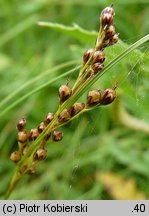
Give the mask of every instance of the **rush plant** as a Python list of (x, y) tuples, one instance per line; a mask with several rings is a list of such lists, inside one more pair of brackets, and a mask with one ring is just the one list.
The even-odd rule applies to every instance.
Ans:
[[(45, 118), (36, 128), (32, 128), (29, 133), (26, 128), (26, 118), (22, 117), (19, 121), (17, 125), (18, 137), (17, 139), (18, 143), (18, 150), (12, 152), (10, 158), (16, 165), (16, 169), (5, 195), (5, 199), (8, 199), (11, 193), (14, 189), (17, 184), (25, 174), (33, 174), (36, 172), (36, 168), (39, 162), (40, 161), (45, 159), (47, 155), (47, 151), (46, 146), (48, 144), (49, 138), (56, 142), (62, 140), (63, 136), (63, 132), (58, 129), (68, 123), (83, 113), (95, 108), (111, 104), (116, 98), (116, 93), (117, 83), (113, 86), (109, 88), (105, 89), (95, 89), (88, 91), (91, 86), (108, 70), (112, 67), (132, 51), (145, 42), (149, 40), (149, 35), (146, 36), (138, 41), (132, 45), (126, 50), (106, 65), (104, 63), (106, 57), (104, 51), (107, 47), (112, 46), (118, 42), (118, 38), (119, 36), (115, 29), (114, 20), (115, 12), (113, 6), (109, 6), (104, 9), (101, 13), (100, 18), (100, 27), (98, 35), (94, 47), (89, 49), (83, 53), (83, 57), (82, 64), (83, 65), (79, 66), (80, 70), (77, 77), (76, 81), (71, 88), (69, 80), (64, 84), (61, 85), (58, 91), (59, 97), (59, 102), (57, 111), (54, 113), (49, 112), (45, 117)], [(87, 94), (86, 101), (78, 101), (79, 99), (85, 92)]]

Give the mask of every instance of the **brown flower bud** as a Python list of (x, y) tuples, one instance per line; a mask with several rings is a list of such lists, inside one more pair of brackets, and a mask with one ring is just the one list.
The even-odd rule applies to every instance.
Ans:
[(31, 129), (29, 136), (29, 140), (32, 141), (37, 140), (35, 139), (39, 136), (39, 132), (37, 128), (33, 128), (35, 129)]
[(53, 138), (52, 136), (53, 140), (54, 141), (61, 141), (63, 137), (63, 133), (60, 131), (53, 131)]
[(110, 43), (111, 45), (117, 43), (119, 38), (118, 36), (120, 35), (117, 33), (115, 33), (110, 39)]
[(48, 125), (54, 118), (54, 114), (52, 113), (48, 113), (44, 121), (45, 125)]
[(86, 77), (86, 79), (92, 78), (95, 74), (92, 68), (91, 68), (87, 74)]
[(46, 126), (44, 122), (41, 122), (39, 126), (38, 127), (38, 132), (41, 133), (42, 133), (42, 132), (45, 128)]
[(96, 51), (93, 56), (93, 63), (94, 63), (98, 62), (103, 63), (104, 59), (105, 61), (105, 56), (103, 52), (104, 51)]
[(66, 109), (65, 109), (59, 114), (58, 118), (59, 122), (63, 123), (67, 121), (71, 118), (71, 116), (68, 110)]
[(115, 88), (111, 88), (113, 89), (107, 89), (103, 91), (103, 98), (101, 103), (102, 105), (106, 105), (112, 103), (116, 97), (116, 93)]
[(44, 160), (46, 158), (47, 154), (47, 150), (42, 147), (43, 148), (39, 148), (36, 152), (34, 158), (36, 160)]
[(71, 96), (72, 92), (72, 90), (67, 86), (69, 85), (62, 85), (59, 89), (59, 94), (60, 102), (64, 102), (65, 101)]
[(18, 138), (17, 136), (18, 142), (23, 143), (27, 141), (28, 137), (27, 131), (26, 130), (24, 131), (19, 131), (18, 134)]
[(85, 108), (85, 104), (83, 103), (75, 103), (70, 109), (71, 116), (75, 116), (77, 114)]
[(107, 13), (112, 14), (110, 15), (115, 16), (115, 12), (112, 4), (111, 6), (109, 6), (103, 9), (102, 14)]
[(17, 163), (21, 158), (20, 152), (19, 151), (15, 151), (11, 153), (10, 158), (14, 163)]
[(17, 125), (17, 127), (18, 131), (19, 131), (23, 130), (26, 124), (26, 120), (23, 116), (19, 121)]
[(92, 48), (84, 52), (83, 56), (83, 60), (84, 64), (87, 62), (92, 55), (94, 51), (94, 49)]
[(113, 15), (109, 13), (103, 13), (101, 16), (101, 24), (103, 28), (104, 28), (112, 24), (113, 22)]
[(32, 175), (36, 173), (36, 168), (37, 167), (34, 166), (30, 167), (27, 173), (27, 174)]
[(112, 37), (115, 33), (115, 27), (112, 25), (110, 25), (105, 31), (105, 40), (107, 40), (111, 38), (112, 38)]
[(94, 74), (95, 74), (103, 69), (104, 65), (102, 63), (98, 62), (92, 65), (92, 70), (93, 68)]
[(50, 139), (51, 135), (51, 133), (47, 134), (46, 134), (44, 138), (45, 141), (48, 141)]
[(90, 106), (98, 104), (101, 100), (102, 95), (101, 92), (102, 91), (97, 90), (93, 90), (89, 92), (87, 96), (87, 104)]
[(109, 40), (104, 40), (104, 41), (101, 46), (101, 49), (103, 49), (108, 46), (109, 46)]

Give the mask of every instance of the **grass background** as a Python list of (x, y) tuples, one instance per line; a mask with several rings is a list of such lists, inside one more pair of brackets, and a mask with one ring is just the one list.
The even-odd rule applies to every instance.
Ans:
[[(125, 43), (119, 43), (106, 50), (107, 62), (124, 50), (127, 45), (131, 44), (148, 33), (149, 21), (148, 17), (149, 11), (149, 1), (138, 0), (120, 1), (76, 0), (31, 0), (25, 1), (13, 0), (9, 1), (0, 0), (0, 21), (1, 25), (0, 32), (0, 186), (0, 196), (3, 200), (3, 196), (16, 166), (9, 159), (10, 153), (17, 148), (16, 135), (17, 137), (16, 124), (23, 115), (27, 117), (27, 130), (38, 126), (48, 112), (55, 112), (58, 105), (58, 87), (66, 82), (67, 77), (58, 80), (26, 98), (17, 104), (18, 101), (35, 89), (81, 63), (83, 52), (94, 45), (94, 37), (91, 30), (99, 31), (99, 14), (103, 8), (113, 3), (116, 13), (115, 19), (116, 29), (120, 34), (120, 39)], [(25, 176), (11, 195), (10, 199), (149, 199), (149, 132), (138, 130), (134, 127), (129, 128), (129, 120), (125, 119), (128, 125), (122, 121), (118, 114), (118, 103), (132, 116), (139, 120), (137, 124), (145, 124), (148, 129), (149, 119), (148, 81), (149, 77), (148, 44), (144, 44), (139, 50), (134, 52), (100, 78), (91, 89), (108, 88), (118, 81), (118, 92), (122, 95), (111, 105), (93, 110), (81, 116), (62, 128), (64, 139), (58, 143), (48, 142), (48, 156), (45, 161), (41, 162), (37, 168), (37, 173), (33, 176)], [(46, 28), (36, 25), (39, 20), (63, 24), (71, 27), (74, 23), (91, 32), (89, 39), (80, 33), (71, 36), (69, 31), (56, 31), (52, 28)], [(64, 63), (76, 60), (74, 64), (67, 66), (51, 73), (52, 69)], [(70, 86), (74, 83), (77, 74), (69, 74)], [(27, 86), (20, 89), (23, 85)], [(48, 74), (43, 76), (44, 72)]]

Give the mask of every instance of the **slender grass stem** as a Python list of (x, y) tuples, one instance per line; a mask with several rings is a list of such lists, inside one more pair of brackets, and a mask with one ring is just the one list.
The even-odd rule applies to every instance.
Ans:
[[(44, 88), (50, 84), (63, 77), (67, 76), (80, 68), (80, 66), (77, 67), (72, 69), (59, 76), (58, 76), (55, 78), (51, 79), (51, 80), (46, 82), (38, 87), (32, 90), (28, 93), (23, 96), (14, 102), (6, 108), (0, 113), (0, 116), (4, 115), (6, 113), (13, 108), (23, 101), (28, 98), (32, 95), (36, 93)], [(19, 92), (20, 91), (16, 91), (15, 95), (13, 92), (12, 97), (9, 97), (9, 99), (7, 101), (9, 100)], [(24, 87), (28, 87), (27, 86), (32, 84), (34, 81), (34, 79), (32, 83), (31, 81), (29, 84), (24, 85)], [(23, 89), (25, 88), (20, 88)], [(68, 67), (68, 64), (67, 65)], [(6, 104), (6, 101), (5, 102)]]
[[(49, 74), (51, 74), (58, 70), (62, 69), (64, 68), (78, 63), (78, 61), (74, 60), (76, 61), (71, 61), (64, 63), (61, 64), (55, 67), (44, 72), (32, 79), (22, 85), (14, 91), (7, 96), (7, 97), (2, 100), (0, 104), (0, 109), (3, 106), (13, 98), (19, 93), (26, 88), (37, 82), (38, 80), (42, 80), (41, 79)], [(43, 86), (43, 87), (46, 86), (45, 82)], [(58, 78), (57, 79), (61, 78), (61, 76)], [(49, 84), (47, 81), (47, 85)], [(67, 77), (67, 74), (66, 75)], [(38, 89), (37, 90), (38, 92)]]

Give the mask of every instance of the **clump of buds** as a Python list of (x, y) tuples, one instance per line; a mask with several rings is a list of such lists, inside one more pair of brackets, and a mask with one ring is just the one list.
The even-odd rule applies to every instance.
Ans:
[[(27, 131), (25, 128), (26, 124), (26, 120), (25, 117), (21, 118), (18, 122), (17, 125), (18, 135), (17, 137), (19, 149), (20, 150), (12, 152), (10, 158), (14, 163), (18, 163), (21, 159), (26, 153), (29, 147), (29, 144), (32, 144), (38, 137), (46, 128), (52, 121), (54, 118), (54, 113), (48, 113), (45, 118), (43, 122), (41, 122), (37, 128), (35, 128), (31, 129), (29, 133)], [(34, 157), (33, 164), (32, 166), (28, 168), (28, 174), (34, 174), (36, 170), (35, 171), (35, 166), (34, 161), (38, 161), (43, 160), (46, 158), (47, 154), (47, 150), (45, 149), (45, 145), (50, 138), (51, 136), (51, 132), (44, 134), (42, 141), (41, 139), (41, 147), (34, 153)], [(71, 116), (69, 112), (66, 109), (61, 112), (59, 116), (59, 120), (60, 124), (68, 120), (72, 117)], [(63, 136), (63, 133), (60, 131), (54, 131), (53, 134), (52, 139), (57, 142), (58, 141), (62, 140)]]
[(102, 11), (100, 19), (101, 24), (103, 33), (102, 44), (101, 43), (100, 48), (102, 48), (102, 49), (106, 47), (107, 46), (114, 45), (112, 44), (117, 43), (118, 39), (118, 33), (115, 32), (115, 27), (113, 21), (113, 17), (114, 19), (115, 14), (113, 6), (108, 6), (110, 7), (107, 7)]
[[(61, 141), (63, 137), (62, 131), (57, 131), (57, 128), (68, 122), (82, 113), (92, 108), (97, 105), (107, 105), (113, 102), (116, 97), (116, 85), (115, 87), (103, 90), (93, 90), (88, 93), (86, 103), (82, 103), (76, 102), (72, 103), (79, 95), (81, 89), (86, 85), (88, 81), (102, 71), (104, 67), (104, 62), (106, 57), (104, 51), (105, 47), (112, 45), (118, 41), (118, 35), (115, 30), (114, 21), (115, 12), (113, 6), (105, 8), (102, 12), (100, 18), (100, 22), (101, 26), (100, 31), (98, 35), (96, 43), (94, 48), (91, 48), (84, 52), (83, 57), (83, 62), (82, 67), (77, 80), (74, 85), (72, 89), (68, 86), (69, 81), (64, 85), (60, 86), (59, 91), (59, 106), (58, 110), (55, 114), (49, 112), (46, 116), (44, 120), (39, 124), (37, 128), (32, 128), (29, 133), (26, 128), (26, 120), (23, 116), (19, 121), (17, 125), (18, 135), (17, 137), (19, 149), (11, 154), (10, 158), (14, 163), (18, 163), (22, 157), (28, 156), (26, 160), (31, 159), (27, 164), (23, 164), (25, 172), (29, 174), (34, 174), (36, 170), (35, 165), (37, 161), (40, 161), (45, 159), (47, 155), (47, 151), (45, 146), (52, 134), (52, 140), (56, 142)], [(35, 144), (32, 149), (30, 146)], [(30, 167), (27, 166), (30, 164)]]
[(76, 115), (82, 111), (85, 107), (85, 104), (83, 103), (75, 103), (70, 109), (69, 111), (71, 116), (72, 117)]
[(102, 70), (104, 65), (103, 64), (103, 63), (105, 59), (105, 55), (103, 51), (102, 50), (98, 50), (96, 52), (94, 49), (90, 49), (86, 51), (85, 52), (83, 56), (83, 62), (84, 64), (88, 63), (88, 66), (86, 70), (87, 76), (86, 76), (87, 78), (91, 77), (97, 73), (98, 72)]
[(105, 55), (103, 51), (105, 47), (112, 45), (118, 41), (118, 35), (115, 31), (115, 28), (113, 20), (115, 15), (114, 9), (113, 6), (108, 6), (110, 7), (106, 7), (102, 12), (100, 18), (101, 30), (96, 42), (96, 46), (93, 50), (93, 48), (91, 48), (84, 52), (83, 57), (83, 64), (85, 67), (85, 71), (81, 72), (86, 79), (91, 78), (98, 73), (101, 72), (104, 67), (103, 61), (104, 63), (105, 59)]
[(96, 105), (107, 105), (111, 103), (115, 100), (116, 96), (116, 90), (115, 92), (116, 86), (114, 86), (114, 87), (110, 89), (100, 90), (93, 90), (88, 93), (87, 98), (87, 105), (88, 107)]

